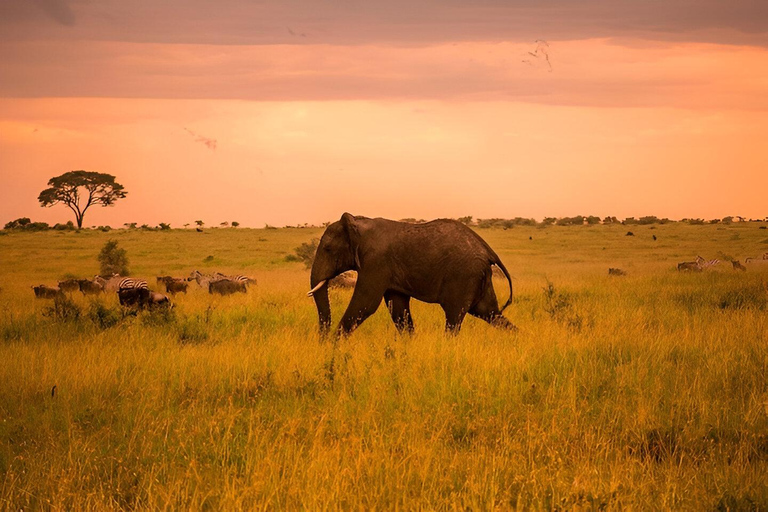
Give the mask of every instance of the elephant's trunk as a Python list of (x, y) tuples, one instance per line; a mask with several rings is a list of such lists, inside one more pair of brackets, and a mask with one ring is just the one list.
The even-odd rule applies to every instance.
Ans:
[(325, 335), (329, 332), (331, 324), (331, 313), (328, 290), (328, 285), (326, 281), (312, 294), (317, 308), (319, 320), (319, 324), (321, 335)]
[(318, 313), (320, 331), (322, 335), (326, 335), (330, 331), (331, 321), (331, 313), (328, 290), (328, 279), (327, 272), (320, 269), (321, 265), (316, 261), (312, 268), (310, 284), (312, 288), (308, 294), (313, 297)]

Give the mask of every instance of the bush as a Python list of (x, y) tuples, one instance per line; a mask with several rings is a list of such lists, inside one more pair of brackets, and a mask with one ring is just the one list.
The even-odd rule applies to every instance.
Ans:
[(160, 230), (170, 230), (171, 228), (171, 227), (170, 223), (159, 223)]
[(98, 256), (98, 260), (100, 264), (100, 275), (109, 275), (116, 273), (125, 276), (129, 275), (127, 255), (125, 249), (119, 248), (117, 240), (109, 240), (102, 248)]
[(307, 243), (307, 241), (294, 249), (294, 254), (290, 254), (285, 257), (285, 261), (294, 262), (303, 262), (308, 270), (312, 266), (317, 248), (319, 244), (319, 239), (314, 239)]
[(122, 320), (123, 316), (120, 309), (115, 309), (107, 307), (101, 302), (97, 301), (91, 303), (88, 313), (88, 318), (101, 329), (107, 329), (113, 327)]
[(41, 222), (31, 222), (30, 218), (20, 218), (5, 224), (4, 229), (9, 230), (39, 231), (44, 231), (50, 229), (49, 223)]
[(43, 315), (61, 321), (74, 321), (79, 319), (82, 313), (80, 307), (70, 298), (63, 294), (59, 294), (54, 299), (53, 305), (47, 308), (43, 311)]
[(64, 224), (58, 223), (53, 226), (53, 229), (63, 231), (70, 231), (70, 230), (74, 231), (76, 228), (73, 222), (72, 221), (68, 221), (68, 222)]

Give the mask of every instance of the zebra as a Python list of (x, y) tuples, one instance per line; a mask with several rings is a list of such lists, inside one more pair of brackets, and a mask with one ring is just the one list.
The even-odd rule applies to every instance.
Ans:
[(710, 267), (718, 265), (721, 261), (718, 259), (706, 260), (700, 256), (698, 256), (697, 255), (696, 262), (701, 268), (703, 270)]
[(122, 279), (118, 282), (117, 287), (118, 292), (129, 290), (148, 289), (148, 284), (146, 280), (134, 278), (127, 277)]
[(256, 279), (243, 275), (226, 275), (219, 272), (215, 272), (214, 275), (215, 280), (224, 280), (224, 279), (233, 281), (237, 283), (242, 283), (246, 285), (252, 284), (256, 285)]

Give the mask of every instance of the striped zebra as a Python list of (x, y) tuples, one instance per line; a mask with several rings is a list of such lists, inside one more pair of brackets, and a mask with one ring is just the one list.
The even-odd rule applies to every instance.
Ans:
[(247, 285), (256, 284), (256, 279), (243, 275), (226, 275), (219, 272), (214, 272), (214, 279), (219, 280), (228, 280)]
[(696, 261), (696, 262), (700, 267), (703, 270), (713, 266), (719, 265), (720, 261), (719, 259), (706, 260), (700, 256), (697, 256)]
[(117, 288), (118, 292), (123, 291), (129, 290), (148, 289), (148, 284), (146, 280), (134, 278), (127, 277), (122, 279), (118, 282)]

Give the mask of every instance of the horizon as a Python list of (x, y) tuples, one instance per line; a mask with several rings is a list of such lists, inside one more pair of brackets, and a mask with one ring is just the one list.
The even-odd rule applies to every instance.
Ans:
[(723, 218), (736, 212), (750, 218), (766, 216), (761, 192), (768, 187), (768, 148), (762, 142), (768, 112), (768, 7), (748, 0), (691, 2), (631, 1), (619, 5), (593, 0), (574, 6), (563, 0), (532, 6), (519, 1), (478, 0), (470, 4), (361, 2), (353, 5), (233, 0), (214, 7), (202, 0), (132, 3), (130, 9), (115, 0), (93, 3), (83, 0), (7, 1), (0, 6), (0, 170), (5, 183), (0, 196), (0, 220), (27, 217), (52, 224), (69, 220), (66, 208), (41, 209), (35, 199), (50, 178), (77, 169), (113, 174), (129, 193), (112, 208), (91, 208), (85, 220), (90, 225), (165, 222), (180, 225), (189, 217), (239, 221), (245, 226), (319, 223), (347, 211), (388, 218), (454, 218), (472, 213), (479, 218), (574, 216), (586, 211), (620, 217)]

